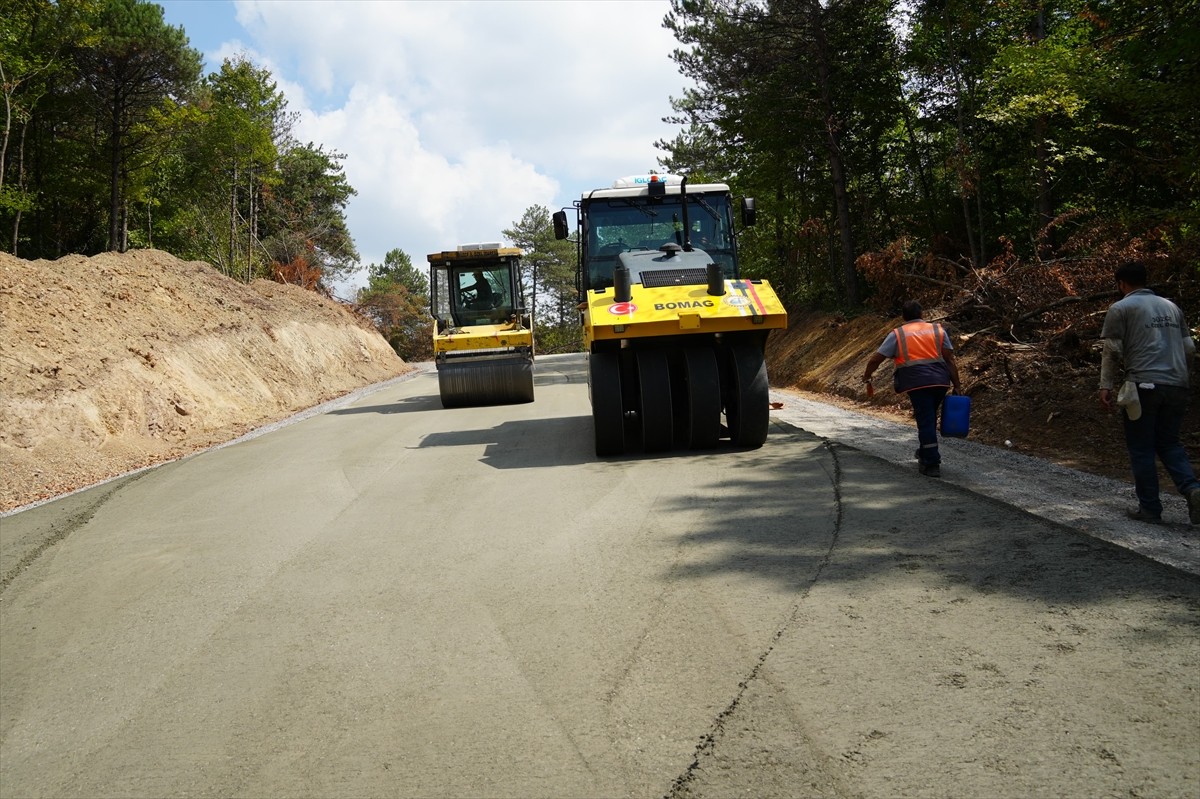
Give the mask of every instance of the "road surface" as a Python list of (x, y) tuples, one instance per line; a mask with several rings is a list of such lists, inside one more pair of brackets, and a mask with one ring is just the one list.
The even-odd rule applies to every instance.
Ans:
[(0, 519), (0, 797), (595, 797), (1196, 796), (1200, 788), (1200, 583), (1195, 575), (864, 451), (778, 420), (761, 450), (594, 458), (582, 357), (539, 358), (536, 403), (492, 408), (442, 410), (433, 375), (424, 372), (288, 426)]

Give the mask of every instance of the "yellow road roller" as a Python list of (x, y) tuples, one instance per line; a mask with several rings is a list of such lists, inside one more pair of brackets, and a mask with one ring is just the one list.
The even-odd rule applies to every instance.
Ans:
[[(610, 187), (585, 192), (574, 205), (577, 217), (577, 272), (596, 452), (603, 457), (636, 450), (704, 449), (718, 446), (724, 438), (738, 448), (758, 448), (765, 443), (769, 425), (769, 396), (764, 351), (769, 331), (787, 327), (787, 313), (767, 281), (740, 278), (738, 267), (733, 200), (728, 185), (718, 183), (689, 185), (685, 176), (648, 174), (617, 179)], [(553, 214), (556, 239), (570, 237), (566, 210)], [(754, 223), (754, 201), (747, 197), (740, 203), (740, 220), (743, 227)]]
[(525, 308), (521, 290), (520, 249), (501, 247), (499, 243), (463, 244), (453, 250), (429, 254), (431, 299), (430, 308), (433, 319), (433, 347), (441, 400), (444, 407), (521, 403), (534, 401), (533, 359), (534, 355), (532, 320)]

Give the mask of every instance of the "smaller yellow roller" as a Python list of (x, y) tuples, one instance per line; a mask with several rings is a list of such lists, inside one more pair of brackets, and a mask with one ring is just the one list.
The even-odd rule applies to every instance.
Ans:
[(521, 250), (490, 243), (462, 245), (455, 250), (430, 254), (431, 313), (434, 319), (433, 345), (442, 405), (447, 408), (467, 406), (530, 402), (534, 400), (532, 318), (525, 309), (521, 291), (520, 266)]

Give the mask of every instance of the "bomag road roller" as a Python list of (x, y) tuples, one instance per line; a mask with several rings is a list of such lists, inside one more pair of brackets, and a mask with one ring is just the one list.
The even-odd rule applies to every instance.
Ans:
[[(574, 205), (577, 215), (577, 275), (597, 455), (615, 455), (629, 450), (660, 451), (676, 448), (709, 449), (725, 437), (736, 447), (757, 448), (765, 442), (769, 424), (769, 402), (764, 350), (769, 331), (787, 326), (786, 311), (768, 283), (739, 277), (732, 198), (727, 184), (688, 184), (686, 176), (647, 175), (617, 179), (611, 187), (587, 192)], [(556, 239), (570, 236), (566, 211), (553, 214)], [(754, 201), (747, 197), (739, 205), (742, 226), (754, 223)]]
[(427, 255), (430, 266), (431, 313), (433, 317), (433, 347), (442, 404), (446, 408), (466, 406), (530, 402), (534, 400), (532, 319), (525, 310), (520, 279), (521, 250), (490, 243), (462, 245), (456, 249)]

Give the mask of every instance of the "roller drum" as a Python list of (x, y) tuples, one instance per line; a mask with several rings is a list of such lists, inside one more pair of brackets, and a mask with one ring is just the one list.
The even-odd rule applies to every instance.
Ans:
[(448, 360), (437, 363), (440, 396), (445, 408), (485, 405), (509, 404), (530, 402), (534, 401), (533, 360), (527, 357), (511, 357), (474, 360)]

